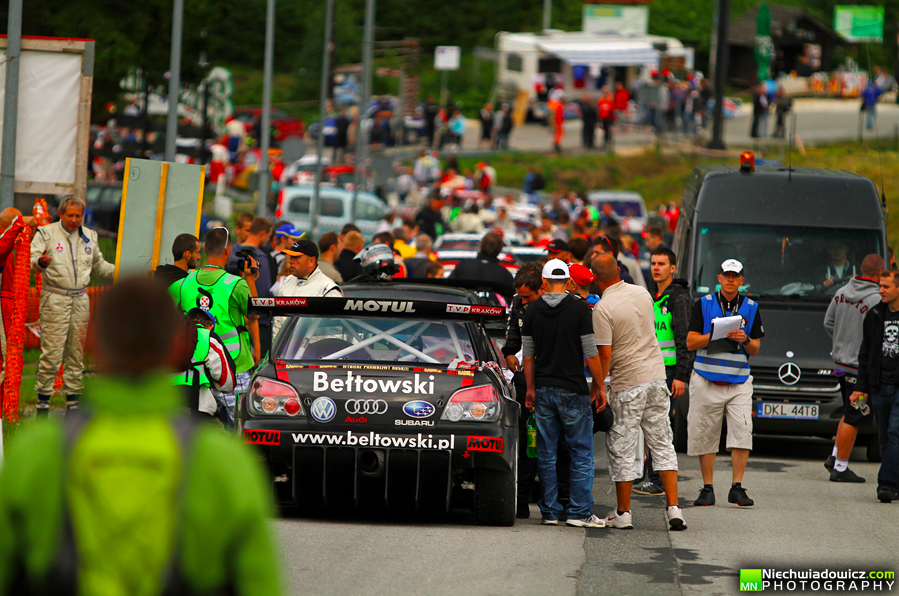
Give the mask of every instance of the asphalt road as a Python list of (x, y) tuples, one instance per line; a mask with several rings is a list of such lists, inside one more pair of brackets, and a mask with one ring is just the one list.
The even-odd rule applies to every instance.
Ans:
[[(898, 569), (899, 551), (899, 503), (881, 504), (875, 496), (877, 464), (865, 462), (862, 448), (854, 451), (851, 467), (869, 481), (861, 485), (831, 483), (822, 464), (831, 447), (823, 440), (758, 437), (743, 484), (758, 504), (747, 509), (725, 503), (730, 481), (729, 458), (719, 457), (715, 482), (719, 505), (696, 509), (690, 505), (702, 486), (697, 459), (680, 455), (681, 502), (688, 528), (685, 532), (667, 532), (662, 497), (633, 497), (634, 531), (540, 526), (537, 505), (531, 505), (532, 516), (510, 528), (478, 527), (469, 515), (459, 514), (437, 519), (359, 517), (355, 516), (297, 517), (275, 521), (291, 594), (443, 594), (452, 595), (725, 594), (739, 593), (738, 577), (740, 568)], [(602, 452), (598, 454), (594, 492), (596, 514), (605, 515), (615, 503)]]

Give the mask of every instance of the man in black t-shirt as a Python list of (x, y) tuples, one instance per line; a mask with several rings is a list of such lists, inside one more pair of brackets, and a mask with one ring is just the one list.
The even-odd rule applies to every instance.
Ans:
[[(560, 433), (564, 433), (570, 452), (570, 501), (567, 508), (567, 525), (582, 527), (605, 527), (605, 522), (592, 513), (593, 500), (592, 491), (595, 466), (593, 452), (593, 403), (601, 409), (604, 405), (603, 376), (594, 337), (590, 308), (585, 301), (577, 300), (564, 292), (569, 276), (568, 265), (557, 259), (551, 259), (544, 267), (542, 273), (545, 294), (526, 310), (521, 330), (525, 377), (527, 385), (525, 406), (535, 409), (537, 428), (538, 467), (543, 493), (539, 503), (544, 525), (557, 525), (563, 509), (559, 503), (556, 470), (557, 447)], [(594, 380), (593, 389), (589, 389), (583, 372), (585, 358)]]
[(882, 302), (869, 309), (863, 324), (863, 335), (858, 357), (858, 374), (855, 390), (850, 397), (850, 402), (855, 406), (859, 399), (870, 393), (870, 406), (874, 412), (879, 434), (882, 464), (878, 473), (877, 498), (886, 503), (899, 499), (899, 270), (893, 269), (884, 273), (880, 279), (880, 293)]

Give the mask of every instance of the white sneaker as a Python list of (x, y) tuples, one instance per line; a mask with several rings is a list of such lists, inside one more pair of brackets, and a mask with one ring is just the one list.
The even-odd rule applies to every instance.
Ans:
[(541, 524), (543, 525), (552, 526), (557, 526), (558, 524), (558, 519), (542, 518)]
[(600, 518), (593, 514), (588, 517), (580, 519), (567, 519), (566, 524), (570, 526), (594, 528), (602, 528), (606, 527), (606, 522), (604, 519)]
[(618, 510), (614, 510), (604, 519), (606, 527), (616, 528), (617, 529), (633, 529), (632, 518), (631, 512), (626, 512), (620, 515), (616, 512)]
[(670, 531), (681, 531), (687, 529), (681, 510), (678, 506), (671, 506), (666, 509), (666, 516), (668, 520)]

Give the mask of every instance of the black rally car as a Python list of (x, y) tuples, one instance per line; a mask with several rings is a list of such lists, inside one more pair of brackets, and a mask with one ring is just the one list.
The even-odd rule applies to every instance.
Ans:
[(465, 289), (406, 283), (385, 282), (344, 285), (345, 298), (253, 298), (255, 312), (291, 315), (276, 339), (268, 360), (258, 370), (245, 397), (238, 404), (238, 429), (246, 443), (258, 445), (270, 466), (275, 497), (280, 503), (305, 509), (320, 508), (445, 512), (454, 507), (473, 508), (478, 523), (486, 525), (513, 525), (515, 517), (518, 407), (499, 366), (500, 358), (485, 331), (485, 320), (502, 321), (506, 310)]

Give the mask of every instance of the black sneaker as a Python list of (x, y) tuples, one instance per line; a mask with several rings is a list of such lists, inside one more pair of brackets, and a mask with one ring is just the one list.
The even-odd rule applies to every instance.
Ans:
[(899, 500), (899, 492), (894, 489), (886, 486), (882, 486), (877, 488), (877, 496), (880, 501), (886, 503), (890, 503), (894, 500)]
[(847, 469), (841, 472), (833, 470), (830, 475), (830, 482), (862, 483), (866, 482), (865, 478), (860, 477), (851, 470), (847, 468)]
[(833, 471), (835, 466), (835, 462), (836, 460), (835, 456), (831, 455), (826, 459), (824, 463), (824, 467), (829, 471)]
[(519, 498), (517, 504), (516, 519), (527, 519), (530, 517), (530, 513), (529, 504), (526, 498)]
[(745, 489), (740, 485), (731, 487), (728, 497), (728, 502), (736, 504), (739, 506), (753, 506), (754, 502), (747, 494)]
[(714, 489), (710, 487), (703, 487), (700, 492), (699, 496), (694, 502), (694, 506), (710, 506), (715, 505), (716, 501)]
[(651, 496), (664, 494), (664, 490), (663, 487), (651, 481), (647, 481), (641, 484), (637, 484), (632, 487), (632, 492), (641, 495), (649, 495)]

